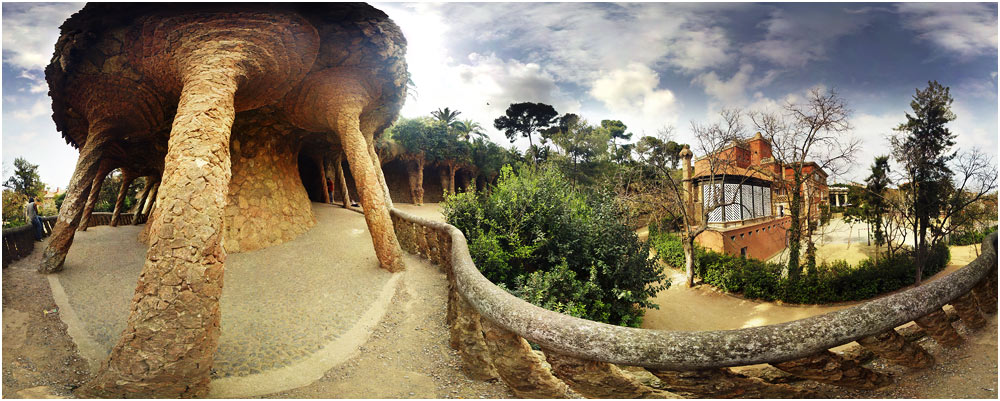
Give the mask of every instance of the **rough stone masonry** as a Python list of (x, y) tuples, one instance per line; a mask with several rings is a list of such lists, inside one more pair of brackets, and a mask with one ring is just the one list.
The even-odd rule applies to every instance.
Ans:
[(391, 271), (402, 270), (401, 252), (389, 214), (391, 203), (373, 143), (399, 114), (406, 91), (405, 41), (398, 27), (382, 12), (364, 4), (101, 4), (89, 4), (61, 25), (61, 34), (46, 73), (57, 127), (69, 144), (80, 149), (79, 159), (39, 272), (48, 273), (60, 271), (77, 229), (93, 209), (86, 204), (110, 170), (121, 169), (129, 178), (146, 177), (148, 220), (140, 238), (150, 245), (133, 300), (127, 328), (95, 379), (79, 390), (81, 395), (105, 397), (204, 397), (219, 336), (219, 304), (227, 252), (254, 250), (292, 240), (315, 224), (307, 189), (327, 185), (299, 178), (299, 155), (308, 147), (309, 156), (320, 167), (346, 154), (381, 267)]

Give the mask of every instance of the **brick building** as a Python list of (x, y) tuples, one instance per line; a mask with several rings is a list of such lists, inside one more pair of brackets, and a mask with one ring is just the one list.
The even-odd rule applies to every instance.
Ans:
[[(757, 133), (754, 137), (734, 143), (716, 153), (698, 158), (691, 166), (691, 150), (682, 151), (681, 155), (684, 160), (683, 172), (689, 193), (688, 202), (697, 224), (708, 224), (708, 229), (695, 239), (702, 246), (720, 252), (767, 260), (785, 248), (787, 240), (787, 231), (790, 225), (786, 179), (791, 180), (793, 173), (792, 167), (782, 165), (774, 159), (770, 142)], [(827, 196), (826, 173), (815, 163), (807, 162), (801, 171), (810, 178), (802, 185), (803, 203), (811, 205), (810, 217), (816, 219), (819, 215), (819, 204), (826, 201)], [(710, 210), (705, 221), (701, 221), (706, 209)]]

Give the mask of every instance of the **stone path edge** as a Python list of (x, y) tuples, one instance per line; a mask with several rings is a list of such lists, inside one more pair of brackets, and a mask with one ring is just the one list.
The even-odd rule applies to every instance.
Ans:
[(53, 297), (58, 308), (58, 316), (67, 327), (67, 331), (73, 341), (77, 346), (79, 354), (87, 361), (91, 373), (96, 373), (101, 363), (107, 356), (89, 334), (75, 312), (70, 303), (67, 295), (56, 274), (49, 274), (47, 277)]
[(359, 352), (359, 348), (367, 342), (374, 328), (383, 318), (393, 297), (398, 290), (401, 273), (396, 273), (383, 286), (376, 301), (365, 311), (351, 328), (336, 339), (328, 343), (316, 352), (299, 361), (283, 367), (248, 376), (228, 377), (211, 380), (208, 398), (245, 398), (275, 393), (305, 386), (319, 380), (328, 370), (348, 360)]

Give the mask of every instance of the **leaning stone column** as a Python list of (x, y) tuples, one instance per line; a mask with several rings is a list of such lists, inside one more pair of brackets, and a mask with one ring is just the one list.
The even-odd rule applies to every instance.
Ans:
[(142, 194), (140, 199), (134, 207), (133, 220), (132, 225), (139, 225), (140, 221), (139, 217), (142, 213), (142, 210), (146, 201), (150, 194), (151, 190), (154, 185), (153, 178), (152, 176), (148, 176), (146, 180)]
[(963, 342), (962, 338), (954, 328), (943, 310), (939, 309), (936, 311), (915, 320), (918, 326), (922, 328), (927, 334), (944, 347), (955, 347), (959, 345)]
[(343, 153), (339, 153), (336, 159), (336, 169), (337, 175), (342, 191), (342, 202), (343, 208), (348, 208), (351, 203), (349, 190), (343, 169)]
[(850, 388), (869, 389), (876, 389), (891, 384), (891, 379), (884, 374), (870, 370), (861, 366), (855, 361), (843, 358), (829, 351), (824, 351), (812, 356), (795, 360), (770, 364), (779, 369), (799, 377), (823, 383)]
[(220, 317), (219, 305), (226, 253), (222, 245), (223, 209), (226, 203), (230, 176), (230, 134), (235, 115), (234, 100), (239, 72), (236, 60), (211, 47), (204, 47), (192, 55), (182, 73), (184, 83), (169, 139), (162, 184), (162, 216), (156, 221), (146, 262), (138, 282), (126, 330), (95, 378), (80, 389), (84, 395), (117, 398), (141, 396), (178, 397), (201, 397), (207, 393), (214, 352), (218, 344)]
[(369, 141), (368, 146), (369, 154), (373, 162), (374, 169), (377, 174), (378, 181), (383, 191), (384, 191), (386, 203), (389, 209), (394, 208), (389, 189), (386, 182), (382, 168), (382, 163), (374, 146), (374, 141)]
[(908, 341), (893, 328), (883, 333), (857, 340), (858, 343), (881, 358), (898, 365), (920, 369), (929, 367), (934, 364), (934, 358), (925, 350), (918, 345)]
[(64, 201), (60, 209), (57, 221), (53, 228), (49, 243), (42, 255), (42, 261), (38, 269), (39, 273), (53, 273), (62, 270), (66, 255), (72, 244), (74, 234), (80, 222), (85, 202), (91, 191), (92, 182), (98, 173), (100, 162), (101, 152), (111, 138), (110, 131), (112, 127), (106, 121), (99, 120), (89, 126), (87, 139), (81, 149), (75, 170), (68, 187)]
[[(388, 210), (388, 199), (385, 195), (385, 191), (380, 183), (364, 137), (360, 130), (358, 117), (345, 117), (338, 120), (337, 129), (360, 194), (364, 210), (364, 214), (374, 245), (376, 253), (382, 267), (392, 272), (402, 271), (405, 267), (402, 261), (402, 252), (394, 233)], [(360, 105), (344, 104), (345, 109), (355, 108), (353, 115), (358, 116), (361, 110)]]
[(109, 173), (113, 170), (107, 162), (107, 161), (101, 163), (101, 166), (91, 186), (91, 190), (81, 218), (81, 221), (78, 228), (78, 231), (86, 231), (88, 227), (91, 216), (102, 186), (104, 181)]
[(118, 220), (129, 188), (132, 182), (136, 178), (130, 173), (126, 173), (126, 171), (122, 169), (122, 182), (116, 201), (113, 213), (111, 219), (110, 226), (115, 227), (118, 225)]
[(152, 207), (157, 198), (158, 193), (161, 183), (162, 182), (158, 181), (153, 185), (150, 195), (142, 209), (142, 214), (148, 216), (152, 209)]
[(322, 194), (323, 203), (329, 204), (332, 201), (330, 197), (329, 186), (327, 182), (327, 178), (325, 164), (325, 158), (320, 155), (318, 164), (320, 172), (319, 170), (322, 186), (321, 184), (323, 196)]

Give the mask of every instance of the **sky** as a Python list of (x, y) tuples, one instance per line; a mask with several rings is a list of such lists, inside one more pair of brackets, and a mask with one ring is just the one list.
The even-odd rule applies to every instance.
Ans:
[[(863, 181), (874, 156), (890, 152), (887, 136), (903, 121), (914, 91), (933, 79), (951, 88), (957, 119), (948, 126), (958, 135), (956, 149), (980, 148), (996, 160), (998, 144), (997, 104), (998, 14), (996, 3), (423, 3), (373, 3), (399, 25), (408, 41), (407, 60), (416, 90), (407, 100), (401, 116), (420, 117), (445, 106), (462, 112), (461, 116), (481, 123), (493, 141), (505, 146), (511, 144), (492, 124), (511, 103), (528, 101), (552, 104), (559, 113), (577, 113), (594, 125), (605, 119), (623, 120), (636, 139), (673, 126), (675, 141), (693, 144), (691, 125), (715, 122), (721, 109), (736, 107), (753, 111), (779, 111), (785, 103), (800, 101), (811, 88), (837, 91), (852, 111), (850, 135), (863, 141), (856, 163), (845, 175), (831, 178), (832, 182)], [(82, 7), (82, 3), (3, 3), (2, 30), (2, 151), (4, 180), (12, 171), (13, 158), (21, 156), (38, 165), (42, 180), (51, 187), (66, 187), (79, 154), (55, 132), (43, 70), (51, 56), (61, 22)], [(521, 139), (513, 144), (524, 149), (528, 141)]]

